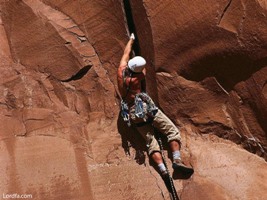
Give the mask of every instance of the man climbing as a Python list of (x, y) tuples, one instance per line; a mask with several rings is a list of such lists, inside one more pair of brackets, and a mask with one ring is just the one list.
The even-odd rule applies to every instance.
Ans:
[(122, 98), (121, 107), (121, 114), (124, 120), (129, 126), (133, 125), (146, 141), (148, 149), (148, 154), (157, 165), (162, 177), (166, 176), (167, 174), (166, 166), (164, 164), (159, 145), (154, 134), (154, 128), (167, 136), (168, 141), (173, 157), (173, 169), (183, 174), (192, 175), (194, 171), (191, 167), (184, 165), (180, 157), (181, 138), (179, 130), (167, 116), (159, 109), (155, 105), (153, 101), (146, 93), (146, 84), (145, 80), (146, 72), (145, 66), (146, 62), (144, 58), (140, 56), (136, 56), (130, 59), (132, 48), (135, 38), (134, 34), (131, 34), (130, 38), (124, 50), (123, 56), (122, 56), (118, 70), (118, 87)]

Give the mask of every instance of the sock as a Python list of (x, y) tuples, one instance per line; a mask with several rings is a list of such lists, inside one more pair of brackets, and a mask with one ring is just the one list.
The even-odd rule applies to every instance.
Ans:
[(166, 167), (165, 167), (164, 163), (160, 163), (159, 165), (158, 163), (158, 167), (160, 171), (161, 172), (162, 172), (166, 171)]
[(174, 151), (173, 153), (172, 151), (173, 156), (173, 160), (175, 160), (180, 159), (181, 161), (180, 152), (181, 151)]

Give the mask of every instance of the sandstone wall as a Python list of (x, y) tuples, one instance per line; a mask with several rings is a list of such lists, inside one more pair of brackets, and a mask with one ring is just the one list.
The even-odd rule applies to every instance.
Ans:
[[(175, 180), (175, 185), (181, 199), (266, 199), (266, 151), (267, 145), (266, 130), (267, 109), (266, 104), (267, 43), (266, 28), (267, 2), (258, 0), (222, 0), (218, 1), (190, 0), (175, 1), (171, 0), (130, 1), (100, 0), (82, 0), (76, 1), (64, 0), (0, 0), (0, 92), (0, 157), (1, 161), (0, 174), (0, 195), (16, 193), (21, 194), (32, 194), (34, 199), (169, 199), (167, 189), (147, 157), (143, 140), (133, 129), (129, 129), (119, 118), (119, 101), (116, 91), (116, 70), (130, 31), (135, 30), (138, 39), (133, 50), (146, 58), (148, 74), (147, 81), (148, 91), (157, 103), (182, 131), (183, 141), (182, 153), (185, 161), (194, 166), (196, 173), (190, 180)], [(129, 24), (129, 13), (130, 9), (133, 21)]]

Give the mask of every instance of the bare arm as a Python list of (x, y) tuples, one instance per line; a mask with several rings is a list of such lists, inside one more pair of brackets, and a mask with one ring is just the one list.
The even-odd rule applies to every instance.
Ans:
[(128, 62), (130, 58), (131, 50), (132, 52), (132, 47), (134, 40), (135, 39), (133, 34), (132, 34), (124, 50), (123, 56), (122, 56), (119, 67), (117, 73), (118, 89), (119, 87), (120, 94), (122, 94), (123, 82), (123, 74), (122, 76), (123, 71), (127, 65)]
[(124, 50), (124, 52), (120, 62), (120, 66), (126, 66), (130, 58), (130, 55), (132, 50), (132, 46), (134, 42), (134, 38), (131, 37), (126, 46)]

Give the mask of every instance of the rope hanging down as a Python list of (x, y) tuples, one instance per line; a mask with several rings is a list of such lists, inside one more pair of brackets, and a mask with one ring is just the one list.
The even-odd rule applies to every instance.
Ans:
[(164, 153), (163, 145), (162, 140), (160, 134), (157, 130), (155, 130), (156, 136), (160, 147), (161, 155), (162, 153), (163, 162), (166, 167), (166, 168), (168, 175), (168, 180), (164, 180), (166, 186), (170, 194), (171, 200), (179, 200), (179, 198), (176, 191), (173, 181), (173, 180), (170, 174), (167, 164), (166, 159)]

